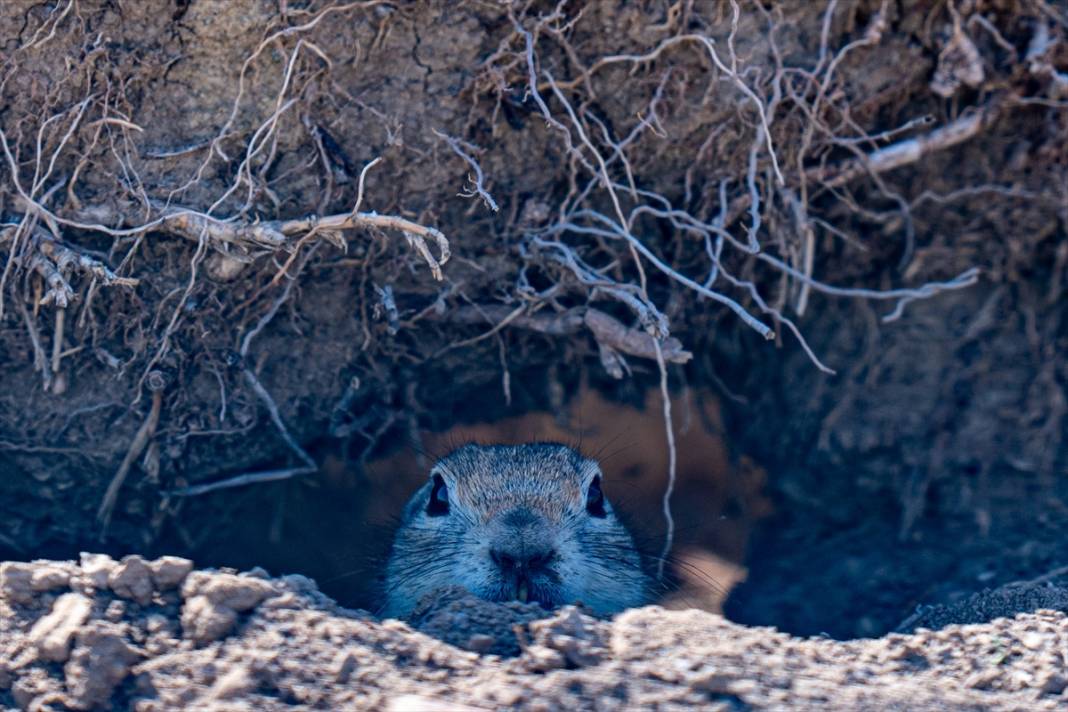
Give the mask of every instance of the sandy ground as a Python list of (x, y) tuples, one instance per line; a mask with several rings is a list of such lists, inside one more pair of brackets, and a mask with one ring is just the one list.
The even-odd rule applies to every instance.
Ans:
[[(100, 555), (83, 555), (80, 562), (7, 563), (0, 566), (0, 706), (28, 710), (98, 709), (179, 710), (385, 709), (390, 710), (549, 709), (910, 709), (1064, 709), (1068, 704), (1068, 620), (1062, 611), (1040, 609), (1011, 618), (851, 642), (795, 638), (767, 628), (746, 628), (709, 613), (645, 608), (628, 612), (611, 621), (600, 621), (569, 607), (547, 616), (531, 606), (487, 604), (459, 591), (445, 591), (421, 607), (410, 625), (340, 608), (303, 576), (272, 578), (261, 572), (196, 571), (187, 559), (126, 557), (121, 563)], [(1042, 593), (995, 592), (974, 598), (959, 612), (936, 608), (923, 613), (940, 622), (979, 614), (984, 606), (1065, 602), (1065, 591), (1042, 583)]]

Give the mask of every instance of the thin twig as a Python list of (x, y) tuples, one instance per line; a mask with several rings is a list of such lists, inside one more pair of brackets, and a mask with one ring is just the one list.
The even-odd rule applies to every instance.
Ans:
[(484, 177), (482, 169), (478, 162), (463, 150), (459, 140), (441, 132), (436, 129), (432, 129), (433, 133), (441, 139), (445, 141), (454, 153), (468, 163), (475, 172), (475, 179), (473, 183), (473, 195), (478, 195), (492, 212), (499, 212), (498, 204), (484, 187)]
[(238, 487), (266, 482), (278, 481), (315, 472), (317, 468), (310, 468), (305, 466), (243, 474), (222, 480), (166, 491), (163, 496), (172, 497), (190, 497), (197, 496), (223, 489)]
[(663, 580), (664, 575), (664, 568), (674, 542), (675, 524), (671, 508), (671, 498), (675, 488), (677, 473), (677, 453), (672, 418), (670, 394), (668, 387), (668, 374), (662, 350), (659, 341), (653, 340), (660, 377), (660, 387), (665, 431), (668, 445), (669, 464), (668, 469), (668, 481), (662, 497), (662, 511), (666, 525), (664, 544), (658, 561), (657, 578)]
[(63, 344), (65, 325), (66, 309), (62, 307), (56, 310), (51, 365), (52, 372), (58, 374), (63, 353)]
[(34, 370), (42, 373), (43, 387), (46, 392), (51, 390), (53, 375), (33, 317), (22, 301), (18, 299), (17, 304), (30, 338), (34, 354)]
[(154, 434), (159, 422), (163, 398), (163, 391), (162, 387), (153, 392), (150, 411), (135, 435), (120, 466), (112, 478), (97, 512), (97, 519), (101, 526), (101, 537), (105, 535), (120, 490), (133, 464), (142, 453)]

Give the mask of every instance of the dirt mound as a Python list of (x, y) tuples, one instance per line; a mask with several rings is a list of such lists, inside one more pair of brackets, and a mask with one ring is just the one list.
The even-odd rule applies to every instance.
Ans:
[[(718, 552), (751, 571), (728, 610), (736, 619), (843, 637), (885, 633), (916, 605), (1064, 566), (1068, 396), (1066, 284), (1068, 25), (1062, 3), (1034, 0), (741, 2), (269, 0), (145, 0), (137, 3), (5, 0), (0, 15), (0, 557), (66, 558), (83, 549), (216, 556), (213, 565), (270, 556), (333, 508), (333, 521), (368, 512), (368, 461), (456, 424), (544, 410), (563, 420), (569, 398), (586, 386), (630, 404), (648, 403), (681, 448), (687, 410), (661, 415), (660, 394), (720, 394), (727, 468), (750, 457), (769, 473), (769, 490), (706, 511), (749, 521), (751, 502), (774, 499), (775, 515), (750, 549), (746, 528)], [(722, 472), (696, 484), (667, 464), (640, 494), (654, 508), (675, 478), (681, 537), (685, 505), (697, 510)], [(351, 561), (370, 554), (352, 542), (386, 542), (382, 537), (335, 537), (327, 555)], [(345, 493), (300, 509), (308, 492), (340, 481)], [(215, 555), (217, 541), (251, 541)]]
[[(418, 710), (451, 709), (620, 709), (641, 707), (723, 709), (911, 709), (1060, 709), (1068, 700), (1068, 679), (1059, 653), (1068, 645), (1068, 620), (1062, 612), (1043, 610), (993, 622), (850, 643), (792, 637), (769, 628), (745, 628), (700, 611), (671, 612), (654, 607), (629, 611), (612, 621), (595, 620), (572, 607), (535, 616), (533, 607), (493, 604), (450, 590), (420, 611), (418, 629), (337, 606), (304, 577), (194, 570), (188, 561), (171, 557), (151, 562), (132, 556), (118, 562), (102, 555), (83, 555), (81, 561), (0, 564), (0, 704), (21, 709), (284, 710), (293, 708)], [(434, 637), (445, 632), (449, 640), (466, 639), (466, 651)]]

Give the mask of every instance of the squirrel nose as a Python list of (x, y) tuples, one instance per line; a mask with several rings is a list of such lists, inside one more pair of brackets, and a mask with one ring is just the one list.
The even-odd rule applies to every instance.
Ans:
[(505, 572), (534, 572), (545, 568), (555, 557), (555, 552), (549, 548), (542, 549), (518, 551), (495, 548), (490, 550), (490, 558)]

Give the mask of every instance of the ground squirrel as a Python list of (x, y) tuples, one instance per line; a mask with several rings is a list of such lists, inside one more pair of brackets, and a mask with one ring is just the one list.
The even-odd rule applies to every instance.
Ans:
[(494, 601), (516, 600), (536, 602), (547, 608), (578, 602), (597, 614), (609, 614), (646, 603), (650, 600), (651, 581), (645, 572), (631, 536), (617, 518), (602, 491), (602, 473), (597, 463), (563, 444), (537, 443), (514, 446), (464, 445), (438, 461), (431, 470), (428, 482), (413, 495), (404, 510), (386, 568), (383, 616), (404, 618), (426, 594), (445, 586), (460, 585), (483, 599)]

